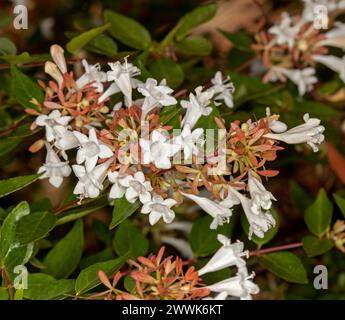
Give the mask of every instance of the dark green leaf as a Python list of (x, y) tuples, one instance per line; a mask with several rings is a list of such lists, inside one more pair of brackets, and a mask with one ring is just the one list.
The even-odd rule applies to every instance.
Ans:
[(337, 205), (340, 209), (340, 210), (344, 216), (345, 218), (345, 199), (336, 194), (333, 194), (333, 196), (335, 200)]
[(161, 58), (163, 59), (158, 59), (156, 60), (150, 65), (149, 70), (153, 77), (159, 81), (163, 79), (166, 79), (168, 85), (172, 87), (173, 88), (175, 88), (179, 87), (182, 83), (185, 77), (183, 69), (175, 62), (169, 59)]
[(12, 54), (15, 55), (17, 50), (15, 44), (10, 40), (6, 38), (2, 37), (1, 39), (0, 37), (0, 55)]
[(290, 252), (277, 252), (264, 255), (259, 257), (259, 262), (266, 268), (277, 276), (289, 282), (305, 284), (308, 283), (307, 273), (300, 259), (295, 255)]
[(135, 212), (141, 205), (142, 204), (138, 201), (137, 201), (133, 203), (128, 202), (126, 198), (125, 197), (118, 199), (114, 199), (114, 207), (112, 215), (112, 219), (111, 223), (109, 227), (111, 229), (115, 228), (116, 226), (120, 224)]
[(2, 197), (9, 194), (21, 189), (27, 186), (37, 180), (40, 175), (36, 173), (36, 175), (21, 176), (4, 180), (0, 180), (0, 197)]
[(241, 32), (233, 33), (228, 32), (224, 31), (221, 31), (224, 36), (231, 41), (234, 46), (235, 47), (239, 50), (247, 52), (253, 52), (253, 50), (251, 47), (253, 40), (250, 36), (249, 34)]
[(330, 250), (334, 246), (334, 242), (328, 239), (323, 239), (321, 240), (313, 236), (305, 236), (302, 240), (303, 244), (303, 247), (309, 257), (312, 257), (324, 254), (325, 253)]
[(210, 41), (203, 37), (199, 36), (190, 36), (175, 44), (175, 46), (176, 50), (181, 54), (186, 55), (207, 56), (209, 55), (212, 49), (212, 44)]
[(313, 203), (313, 199), (311, 195), (304, 189), (293, 180), (290, 180), (289, 183), (292, 199), (294, 203), (295, 206), (302, 212), (303, 212)]
[(174, 128), (179, 129), (181, 128), (180, 119), (181, 112), (181, 108), (176, 106), (166, 106), (161, 109), (160, 116), (160, 120), (162, 124), (167, 126), (171, 126)]
[(52, 276), (58, 279), (68, 277), (78, 267), (82, 254), (84, 246), (83, 225), (82, 219), (75, 222), (75, 223), (71, 231), (52, 248), (47, 255), (44, 260), (44, 264), (46, 267), (43, 272)]
[(16, 148), (21, 141), (23, 139), (17, 138), (9, 138), (5, 137), (5, 138), (0, 139), (0, 157), (10, 152)]
[(96, 253), (95, 254), (84, 257), (81, 261), (80, 266), (81, 269), (84, 269), (96, 263), (107, 261), (115, 258), (115, 255), (112, 248), (107, 248), (103, 250)]
[(333, 204), (328, 198), (326, 192), (322, 189), (321, 189), (316, 200), (306, 211), (304, 218), (308, 228), (314, 235), (320, 237), (326, 232), (330, 225), (332, 218), (333, 208)]
[(102, 55), (104, 55), (111, 58), (115, 56), (117, 52), (118, 48), (116, 42), (110, 37), (106, 35), (102, 34), (100, 34), (90, 41), (85, 47), (86, 50)]

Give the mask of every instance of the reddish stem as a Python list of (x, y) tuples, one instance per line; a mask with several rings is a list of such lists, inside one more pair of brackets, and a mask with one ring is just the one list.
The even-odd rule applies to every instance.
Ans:
[(248, 254), (251, 256), (258, 256), (260, 255), (278, 251), (288, 250), (291, 249), (303, 247), (303, 243), (299, 242), (297, 243), (292, 243), (290, 244), (273, 247), (271, 248), (263, 249), (252, 251)]

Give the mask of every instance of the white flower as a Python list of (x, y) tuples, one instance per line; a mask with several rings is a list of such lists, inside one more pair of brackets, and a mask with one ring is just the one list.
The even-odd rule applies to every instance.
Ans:
[(286, 43), (290, 49), (292, 48), (295, 42), (295, 38), (301, 27), (301, 23), (296, 23), (298, 24), (293, 25), (293, 21), (292, 19), (287, 12), (283, 12), (282, 15), (281, 20), (279, 25), (275, 25), (271, 27), (268, 31), (270, 33), (274, 35), (275, 35), (275, 37), (273, 41), (279, 45), (285, 44)]
[(210, 229), (215, 229), (219, 226), (223, 225), (225, 221), (226, 222), (228, 223), (231, 215), (232, 215), (232, 210), (224, 205), (223, 206), (222, 202), (218, 203), (207, 198), (181, 192), (181, 194), (198, 204), (201, 209), (202, 209), (207, 213), (214, 218), (210, 226)]
[[(269, 122), (269, 129), (274, 132), (277, 133), (285, 132), (287, 129), (288, 128), (286, 124), (278, 120), (274, 120)], [(271, 112), (269, 107), (267, 107), (266, 110), (266, 116), (269, 117), (271, 116)]]
[(171, 163), (170, 158), (179, 151), (179, 147), (177, 144), (171, 143), (170, 139), (162, 134), (158, 130), (154, 130), (151, 135), (151, 140), (147, 140), (142, 138), (139, 141), (141, 147), (142, 153), (142, 158), (143, 164), (148, 164), (152, 162), (158, 168), (163, 169), (167, 169), (171, 168)]
[(276, 200), (272, 194), (271, 192), (267, 191), (263, 185), (258, 179), (254, 177), (252, 172), (250, 171), (249, 170), (248, 177), (248, 187), (249, 191), (252, 201), (252, 210), (258, 214), (260, 213), (261, 209), (268, 210), (270, 209), (272, 205), (272, 201), (270, 200)]
[(90, 171), (96, 166), (98, 159), (108, 158), (113, 156), (113, 152), (107, 145), (100, 143), (97, 138), (96, 132), (94, 128), (90, 128), (89, 133), (89, 137), (77, 131), (74, 131), (74, 134), (78, 140), (80, 144), (76, 159), (77, 163), (81, 164), (85, 162), (86, 171)]
[(335, 22), (335, 28), (332, 29), (323, 35), (327, 38), (325, 39), (320, 41), (315, 45), (318, 46), (330, 46), (345, 49), (345, 23), (337, 22)]
[(46, 138), (48, 142), (52, 142), (56, 137), (56, 132), (53, 128), (58, 125), (66, 127), (73, 117), (69, 116), (62, 116), (59, 110), (54, 110), (48, 115), (41, 115), (36, 118), (35, 123), (39, 126), (44, 126), (45, 128)]
[(213, 90), (214, 95), (213, 100), (217, 101), (219, 100), (223, 100), (227, 107), (231, 108), (234, 106), (233, 99), (233, 93), (235, 89), (233, 84), (234, 83), (230, 82), (230, 78), (228, 75), (223, 81), (222, 74), (219, 70), (215, 75), (211, 82), (214, 85), (209, 89)]
[(314, 152), (318, 152), (317, 144), (321, 144), (324, 140), (324, 136), (323, 133), (325, 129), (324, 127), (320, 125), (320, 120), (316, 118), (310, 118), (309, 114), (305, 114), (303, 118), (305, 122), (304, 124), (297, 126), (282, 133), (269, 133), (264, 135), (265, 138), (273, 139), (282, 141), (289, 144), (295, 144), (306, 143), (312, 148)]
[(118, 171), (110, 172), (112, 171), (108, 172), (108, 177), (109, 181), (113, 184), (110, 190), (109, 194), (109, 198), (112, 199), (122, 198), (125, 195), (126, 191), (127, 188), (121, 184), (121, 181), (128, 176), (126, 174), (124, 175), (120, 174)]
[(188, 259), (192, 259), (193, 257), (193, 253), (190, 245), (189, 242), (184, 239), (179, 239), (174, 237), (162, 235), (160, 238), (160, 239), (162, 243), (166, 243), (172, 246), (179, 251), (184, 258)]
[(197, 145), (201, 145), (205, 142), (200, 138), (203, 136), (204, 130), (203, 128), (198, 128), (192, 131), (191, 130), (190, 126), (188, 124), (183, 127), (181, 134), (173, 138), (173, 143), (177, 144), (179, 146), (180, 150), (183, 150), (184, 160), (188, 160), (192, 158), (192, 154), (197, 156), (199, 152), (199, 149)]
[(210, 101), (214, 94), (213, 90), (210, 89), (206, 91), (202, 92), (202, 87), (200, 86), (195, 89), (195, 94), (190, 93), (188, 102), (185, 100), (181, 101), (181, 106), (187, 110), (185, 116), (182, 121), (182, 126), (189, 125), (192, 129), (198, 120), (202, 115), (207, 116), (212, 112), (212, 107), (209, 107)]
[(246, 265), (246, 261), (241, 258), (244, 256), (248, 256), (248, 251), (243, 252), (244, 246), (243, 242), (238, 241), (235, 243), (231, 244), (231, 240), (225, 236), (220, 234), (217, 237), (218, 241), (223, 245), (213, 256), (208, 262), (208, 263), (199, 270), (198, 269), (198, 274), (201, 276), (207, 273), (212, 272), (218, 271), (232, 266), (242, 267)]
[(177, 202), (173, 199), (164, 199), (159, 195), (155, 194), (152, 199), (152, 200), (144, 204), (141, 210), (141, 213), (145, 214), (149, 214), (149, 221), (151, 225), (152, 225), (156, 224), (159, 220), (161, 217), (165, 223), (170, 223), (174, 220), (175, 215), (174, 211), (170, 208), (175, 205), (176, 205)]
[(322, 7), (326, 8), (327, 12), (324, 13), (326, 13), (326, 17), (328, 20), (327, 13), (339, 9), (344, 9), (345, 7), (345, 1), (343, 0), (303, 0), (305, 4), (304, 3), (304, 8), (302, 16), (302, 20), (311, 22), (314, 21), (315, 17), (319, 12), (319, 10), (315, 10), (318, 8), (316, 7)]
[(79, 146), (79, 142), (74, 133), (63, 126), (56, 126), (55, 125), (54, 130), (56, 133), (56, 140), (55, 145), (58, 149), (63, 150), (68, 150), (73, 149)]
[(339, 74), (340, 79), (344, 82), (345, 82), (345, 55), (341, 58), (335, 56), (329, 55), (313, 55), (312, 58), (314, 61), (320, 63), (324, 65), (333, 71)]
[(223, 293), (222, 298), (225, 299), (224, 294), (225, 293), (230, 296), (239, 298), (242, 300), (250, 300), (252, 294), (256, 294), (260, 291), (258, 286), (252, 281), (254, 274), (248, 276), (240, 271), (239, 271), (236, 276), (227, 279), (206, 287), (213, 292)]
[(106, 73), (102, 71), (101, 72), (101, 67), (99, 63), (98, 63), (94, 65), (89, 65), (86, 60), (83, 59), (82, 61), (83, 67), (84, 65), (85, 72), (76, 82), (77, 87), (80, 89), (84, 87), (86, 85), (92, 82), (91, 86), (95, 87), (97, 92), (103, 92), (103, 82), (107, 81)]
[(140, 70), (132, 64), (127, 62), (127, 60), (122, 64), (118, 61), (114, 63), (108, 63), (111, 69), (111, 70), (107, 72), (107, 79), (109, 82), (114, 81), (102, 95), (99, 100), (101, 102), (110, 96), (118, 92), (122, 92), (125, 98), (125, 106), (132, 106), (132, 88), (136, 88), (139, 82), (140, 81), (133, 78), (140, 74)]
[(69, 165), (68, 166), (68, 161), (61, 161), (56, 153), (50, 145), (46, 142), (46, 147), (47, 151), (45, 163), (38, 169), (38, 173), (44, 173), (38, 178), (42, 179), (49, 178), (49, 181), (54, 187), (58, 188), (61, 184), (63, 182), (63, 178), (69, 176), (71, 173), (71, 169)]
[(63, 48), (58, 45), (55, 44), (50, 47), (50, 53), (53, 59), (53, 60), (58, 67), (62, 74), (66, 73), (67, 72), (67, 68), (66, 61), (64, 56), (64, 52)]
[(265, 233), (272, 227), (274, 227), (276, 223), (274, 218), (270, 212), (262, 212), (258, 207), (254, 206), (252, 201), (233, 188), (229, 189), (237, 196), (241, 203), (242, 207), (244, 211), (249, 224), (249, 232), (248, 237), (250, 241), (253, 233), (258, 237), (263, 238)]
[(139, 197), (140, 202), (144, 204), (151, 200), (151, 193), (150, 193), (153, 189), (149, 180), (145, 180), (144, 172), (138, 171), (133, 176), (129, 175), (119, 180), (119, 184), (126, 188), (125, 196), (130, 203), (134, 203)]
[(315, 75), (315, 69), (310, 67), (311, 68), (306, 68), (301, 70), (297, 69), (288, 69), (280, 67), (274, 67), (273, 66), (272, 71), (274, 75), (272, 76), (271, 81), (275, 81), (282, 75), (288, 78), (289, 79), (298, 86), (299, 95), (303, 95), (307, 92), (311, 91), (313, 87), (314, 84), (318, 82), (317, 76), (316, 78)]
[(108, 168), (113, 160), (111, 158), (105, 162), (93, 168), (89, 173), (84, 166), (78, 165), (73, 165), (72, 167), (75, 174), (79, 180), (73, 191), (74, 194), (81, 195), (82, 197), (95, 198), (99, 196), (100, 192), (103, 188), (103, 182), (107, 175)]
[(46, 61), (44, 69), (46, 74), (47, 73), (49, 75), (58, 83), (59, 87), (61, 87), (64, 79), (63, 76), (60, 71), (56, 64), (50, 61)]
[(145, 98), (142, 107), (142, 120), (144, 120), (146, 115), (157, 106), (166, 106), (175, 105), (178, 101), (170, 94), (173, 93), (173, 89), (172, 89), (166, 85), (166, 81), (164, 78), (158, 85), (156, 80), (152, 78), (148, 78), (145, 83), (139, 85), (137, 89)]

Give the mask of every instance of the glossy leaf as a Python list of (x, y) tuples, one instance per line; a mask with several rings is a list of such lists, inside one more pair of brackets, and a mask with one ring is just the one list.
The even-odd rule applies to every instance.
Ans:
[(112, 215), (112, 219), (111, 223), (109, 227), (111, 229), (115, 228), (116, 226), (120, 224), (134, 213), (141, 205), (142, 204), (138, 201), (137, 201), (133, 203), (128, 202), (126, 198), (125, 197), (118, 199), (114, 199), (114, 206)]
[(37, 180), (40, 175), (36, 174), (37, 175), (20, 176), (4, 180), (0, 180), (0, 197), (2, 197), (21, 189), (27, 186)]

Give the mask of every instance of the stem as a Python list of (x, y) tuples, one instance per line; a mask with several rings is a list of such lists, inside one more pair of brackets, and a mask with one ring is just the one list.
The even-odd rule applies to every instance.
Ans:
[(9, 300), (13, 300), (14, 296), (13, 293), (13, 289), (11, 281), (8, 276), (6, 272), (5, 268), (1, 268), (1, 273), (4, 280), (7, 286), (8, 296), (9, 294)]
[(260, 255), (278, 251), (286, 250), (303, 247), (303, 243), (299, 242), (295, 243), (293, 243), (285, 245), (278, 246), (270, 248), (265, 249), (261, 249), (249, 252), (249, 256), (258, 256)]

